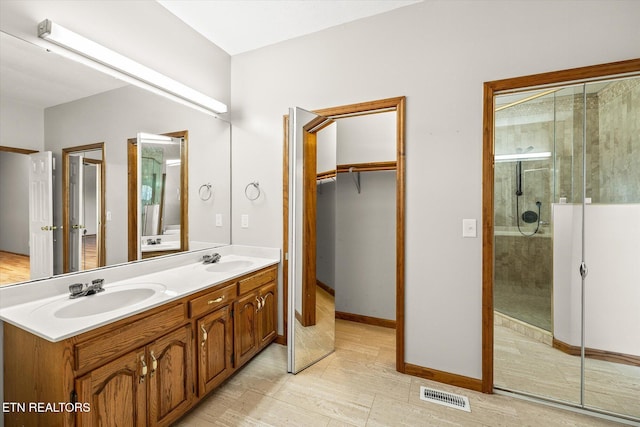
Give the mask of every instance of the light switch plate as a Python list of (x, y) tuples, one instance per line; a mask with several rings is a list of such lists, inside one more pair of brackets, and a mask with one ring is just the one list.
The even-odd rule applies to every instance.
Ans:
[(215, 223), (216, 227), (222, 227), (223, 225), (222, 214), (218, 213), (215, 217)]
[(241, 227), (244, 228), (248, 228), (249, 226), (249, 217), (247, 214), (243, 214), (242, 216), (241, 214)]
[(465, 237), (473, 237), (473, 238), (477, 237), (477, 223), (476, 219), (463, 219), (462, 226), (463, 224), (463, 229), (462, 236)]

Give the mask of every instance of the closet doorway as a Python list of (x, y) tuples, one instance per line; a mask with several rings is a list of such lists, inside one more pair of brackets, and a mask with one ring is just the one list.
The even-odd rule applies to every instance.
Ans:
[[(316, 294), (335, 296), (335, 317), (396, 329), (396, 370), (403, 371), (404, 365), (404, 97), (399, 97), (308, 112), (300, 109), (292, 110), (293, 129), (289, 127), (289, 116), (285, 117), (284, 184), (284, 250), (287, 255), (283, 264), (284, 326), (290, 344), (297, 342), (296, 326), (304, 333), (306, 326), (314, 326), (316, 301)], [(333, 150), (333, 163), (325, 161), (332, 150), (325, 147), (332, 145), (338, 147)], [(291, 151), (290, 140), (299, 145), (299, 152)], [(289, 302), (289, 290), (296, 293), (296, 302)], [(296, 125), (296, 113), (307, 118)], [(297, 244), (290, 245), (290, 231), (293, 239)], [(289, 132), (296, 132), (293, 138), (289, 139)], [(341, 287), (340, 282), (350, 285)]]

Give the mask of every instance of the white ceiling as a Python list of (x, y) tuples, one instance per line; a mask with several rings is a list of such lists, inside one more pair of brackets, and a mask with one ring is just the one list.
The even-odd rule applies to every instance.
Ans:
[(423, 1), (424, 0), (189, 0), (156, 0), (163, 6), (180, 19), (232, 56), (241, 53), (321, 30)]

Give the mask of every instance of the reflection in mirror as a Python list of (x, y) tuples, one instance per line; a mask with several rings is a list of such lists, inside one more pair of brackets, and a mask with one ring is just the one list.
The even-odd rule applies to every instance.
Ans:
[[(326, 127), (332, 122), (323, 117), (299, 108), (290, 109), (289, 147), (291, 159), (289, 177), (289, 187), (292, 198), (289, 220), (289, 249), (294, 255), (289, 262), (290, 304), (294, 309), (289, 311), (289, 354), (288, 371), (297, 373), (333, 352), (335, 348), (335, 306), (334, 297), (327, 288), (317, 286), (319, 272), (326, 277), (334, 276), (331, 270), (331, 264), (323, 265), (317, 270), (317, 249), (322, 247), (322, 238), (318, 245), (316, 229), (318, 215), (325, 215), (324, 222), (335, 223), (335, 190), (318, 201), (317, 186), (318, 167), (336, 172), (335, 126)], [(308, 186), (313, 191), (305, 191)], [(303, 256), (305, 246), (307, 256)]]
[(163, 135), (144, 133), (138, 133), (137, 138), (129, 140), (129, 212), (132, 217), (129, 223), (129, 260), (142, 259), (188, 250), (188, 189), (187, 130)]
[[(160, 134), (180, 129), (189, 129), (189, 194), (181, 194), (188, 202), (188, 248), (194, 250), (230, 244), (230, 124), (224, 120), (130, 85), (0, 31), (0, 98), (1, 106), (0, 125), (1, 141), (10, 141), (9, 147), (0, 150), (0, 219), (4, 226), (0, 239), (0, 284), (12, 284), (35, 278), (29, 272), (31, 258), (27, 223), (23, 224), (28, 217), (29, 199), (27, 166), (20, 170), (16, 170), (18, 163), (28, 163), (29, 153), (50, 151), (57, 165), (63, 164), (64, 149), (80, 147), (100, 141), (103, 145), (102, 176), (104, 218), (100, 224), (103, 229), (104, 252), (97, 247), (97, 265), (110, 266), (128, 261), (127, 234), (129, 219), (127, 204), (127, 140), (141, 131)], [(72, 245), (68, 231), (85, 223), (65, 221), (63, 196), (65, 176), (60, 166), (53, 171), (53, 217), (51, 235), (53, 242), (52, 272), (41, 277), (73, 271), (64, 261), (71, 262), (70, 247), (64, 247), (65, 238)], [(204, 184), (211, 184), (211, 196), (206, 200), (199, 198), (197, 189)], [(75, 258), (79, 270), (93, 268), (86, 260)], [(75, 238), (85, 235), (83, 227), (79, 227)], [(83, 164), (91, 162), (87, 153), (83, 158)], [(93, 233), (87, 226), (86, 237)], [(83, 244), (76, 242), (76, 247), (81, 249)], [(9, 162), (16, 167), (4, 167)], [(211, 220), (220, 217), (220, 223)], [(19, 157), (25, 162), (16, 162)]]
[(106, 244), (105, 231), (106, 217), (105, 204), (106, 160), (104, 156), (104, 143), (98, 143), (83, 146), (66, 148), (62, 149), (63, 186), (62, 190), (63, 240), (63, 272), (83, 271), (105, 265), (105, 250)]

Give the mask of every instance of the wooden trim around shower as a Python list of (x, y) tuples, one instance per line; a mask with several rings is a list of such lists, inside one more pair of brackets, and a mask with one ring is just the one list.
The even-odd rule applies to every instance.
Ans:
[(528, 87), (555, 86), (582, 81), (603, 79), (612, 76), (640, 72), (640, 58), (629, 60), (564, 70), (499, 80), (484, 83), (483, 118), (483, 140), (482, 179), (483, 183), (482, 228), (483, 235), (482, 242), (483, 246), (482, 253), (483, 262), (482, 285), (482, 391), (486, 393), (493, 393), (494, 329), (493, 321), (494, 313), (493, 299), (494, 255), (494, 150), (494, 96), (497, 91), (520, 90)]

